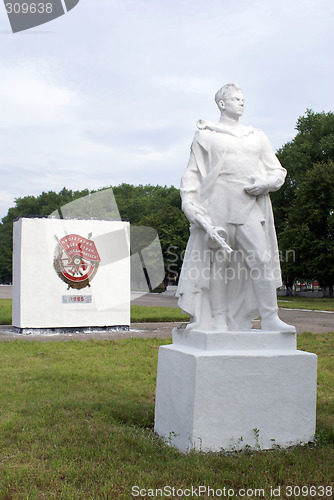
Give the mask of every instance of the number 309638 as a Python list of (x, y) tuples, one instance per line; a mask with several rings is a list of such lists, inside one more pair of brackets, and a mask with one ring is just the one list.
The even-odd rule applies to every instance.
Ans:
[(52, 13), (52, 3), (45, 3), (41, 2), (37, 3), (29, 3), (23, 2), (25, 3), (7, 3), (5, 4), (8, 15), (13, 13), (16, 14), (33, 14), (37, 13), (41, 14), (46, 13)]

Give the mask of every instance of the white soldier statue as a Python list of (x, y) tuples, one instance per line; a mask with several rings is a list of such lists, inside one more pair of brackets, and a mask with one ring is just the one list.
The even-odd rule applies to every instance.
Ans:
[(189, 163), (181, 182), (182, 209), (190, 222), (190, 234), (177, 291), (180, 307), (191, 316), (187, 330), (248, 331), (252, 328), (252, 320), (260, 316), (262, 331), (296, 332), (294, 327), (285, 323), (278, 317), (276, 290), (282, 283), (277, 242), (269, 193), (278, 190), (284, 183), (286, 172), (277, 159), (267, 137), (261, 130), (240, 124), (239, 120), (244, 110), (244, 96), (239, 86), (233, 83), (224, 86), (217, 92), (215, 99), (221, 115), (218, 123), (199, 119), (197, 125), (198, 129), (193, 140)]

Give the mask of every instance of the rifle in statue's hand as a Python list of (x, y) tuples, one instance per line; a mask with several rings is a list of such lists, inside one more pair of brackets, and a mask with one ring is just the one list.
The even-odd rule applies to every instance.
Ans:
[(227, 243), (225, 239), (226, 235), (226, 231), (221, 227), (214, 227), (211, 222), (209, 222), (207, 217), (201, 214), (197, 214), (195, 218), (195, 222), (206, 232), (206, 238), (208, 245), (212, 248), (221, 248), (226, 254), (228, 258), (233, 251), (233, 250)]

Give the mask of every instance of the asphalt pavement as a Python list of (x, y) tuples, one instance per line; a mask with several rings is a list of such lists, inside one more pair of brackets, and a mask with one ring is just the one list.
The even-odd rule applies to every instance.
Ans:
[[(279, 311), (280, 318), (287, 323), (295, 325), (298, 333), (309, 331), (313, 333), (319, 333), (334, 332), (334, 313), (330, 312), (318, 311), (294, 310), (281, 308)], [(176, 297), (172, 295), (162, 294), (148, 294), (132, 300), (132, 304), (147, 306), (172, 307), (178, 307)], [(260, 326), (260, 322), (255, 321), (253, 326), (258, 328)]]
[[(78, 333), (50, 335), (22, 335), (13, 333), (9, 326), (0, 326), (0, 340), (13, 340), (19, 338), (27, 340), (53, 341), (58, 341), (75, 339), (80, 340), (87, 340), (91, 338), (108, 339), (152, 337), (165, 338), (171, 337), (172, 331), (179, 323), (133, 323), (128, 332), (124, 331), (118, 332)], [(296, 327), (297, 333), (301, 333), (307, 331), (314, 333), (321, 333), (334, 332), (334, 313), (321, 311), (294, 310), (281, 308), (279, 311), (279, 315), (282, 320)], [(165, 294), (147, 294), (143, 296), (133, 295), (131, 304), (147, 306), (172, 307), (178, 307), (176, 296)], [(12, 290), (10, 286), (0, 286), (0, 298), (11, 298), (12, 294)], [(260, 321), (253, 321), (253, 327), (260, 328)]]
[(12, 286), (8, 285), (1, 285), (0, 288), (0, 299), (5, 299), (12, 298)]

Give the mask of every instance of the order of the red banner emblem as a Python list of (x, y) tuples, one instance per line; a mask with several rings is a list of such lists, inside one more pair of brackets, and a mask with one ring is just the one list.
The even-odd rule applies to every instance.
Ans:
[(92, 233), (90, 233), (87, 238), (81, 236), (77, 234), (69, 234), (60, 239), (56, 238), (58, 242), (55, 250), (54, 259), (54, 267), (59, 277), (67, 284), (69, 288), (81, 289), (90, 286), (90, 282), (95, 276), (101, 260), (95, 244), (91, 239)]

